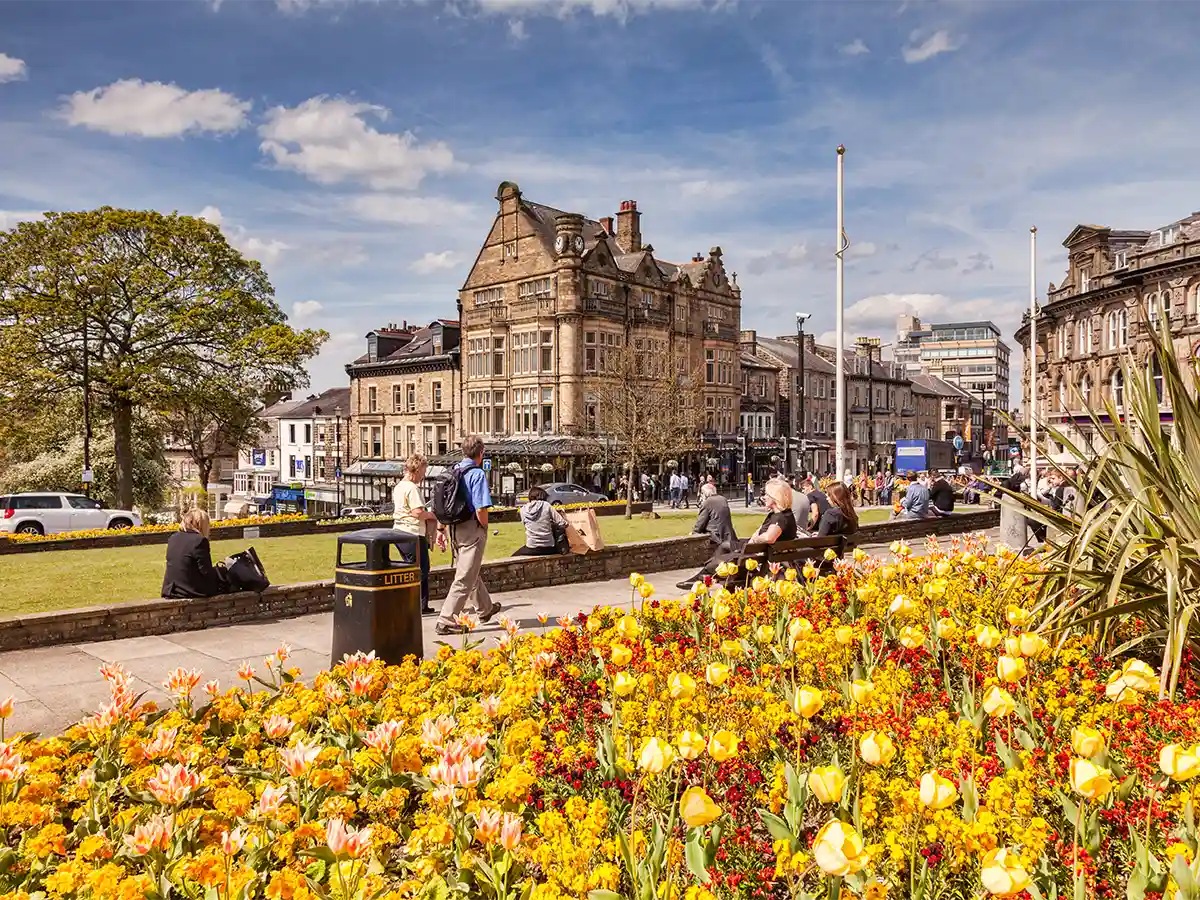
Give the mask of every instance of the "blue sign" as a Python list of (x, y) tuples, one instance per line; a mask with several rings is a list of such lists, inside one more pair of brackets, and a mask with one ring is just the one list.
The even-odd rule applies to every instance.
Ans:
[(295, 462), (295, 472), (298, 476), (305, 472), (305, 461), (302, 459), (297, 459)]
[(251, 451), (252, 466), (266, 466), (267, 455), (265, 449), (260, 449), (256, 448)]
[(490, 472), (492, 466), (492, 462), (489, 457), (482, 460), (482, 467), (485, 472)]
[(272, 491), (272, 498), (277, 501), (286, 502), (302, 502), (305, 496), (305, 492), (303, 488), (274, 487)]
[(964, 447), (964, 442), (962, 437), (958, 435), (955, 435), (952, 442), (953, 446), (956, 451), (962, 451)]
[(335, 479), (341, 480), (342, 476), (342, 470), (339, 466), (335, 470)]

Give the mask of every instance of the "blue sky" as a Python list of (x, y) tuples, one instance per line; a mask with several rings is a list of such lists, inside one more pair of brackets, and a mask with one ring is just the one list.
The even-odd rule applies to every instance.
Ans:
[(453, 316), (455, 294), (492, 219), (498, 182), (515, 180), (530, 199), (597, 217), (614, 214), (622, 199), (638, 200), (644, 236), (663, 259), (681, 260), (720, 244), (743, 289), (743, 326), (771, 334), (790, 331), (796, 309), (815, 314), (810, 328), (832, 338), (835, 145), (846, 144), (847, 332), (891, 337), (898, 313), (914, 310), (928, 320), (992, 318), (1010, 338), (1028, 298), (1028, 227), (1039, 226), (1039, 293), (1064, 274), (1063, 238), (1078, 221), (1150, 229), (1199, 209), (1193, 85), (1200, 5), (1184, 3), (775, 2), (678, 0), (259, 0), (47, 3), (10, 0), (0, 8), (0, 228), (43, 211), (113, 205), (205, 214), (269, 270), (280, 304), (298, 324), (325, 327), (333, 338), (312, 369), (314, 388), (345, 383), (343, 364), (361, 351), (365, 331), (385, 322)]

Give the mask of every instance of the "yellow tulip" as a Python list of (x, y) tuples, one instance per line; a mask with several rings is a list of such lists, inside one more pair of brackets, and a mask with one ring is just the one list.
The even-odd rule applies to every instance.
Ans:
[(1049, 648), (1048, 642), (1041, 636), (1037, 634), (1027, 633), (1022, 633), (1018, 639), (1019, 643), (1020, 655), (1027, 658), (1035, 658), (1046, 652)]
[(716, 600), (713, 605), (711, 611), (712, 617), (714, 621), (719, 623), (723, 621), (731, 615), (732, 609), (729, 604), (721, 600)]
[(704, 581), (696, 581), (691, 588), (691, 594), (699, 598), (708, 594), (708, 587)]
[(918, 626), (906, 626), (900, 630), (899, 639), (901, 645), (910, 650), (918, 648), (922, 646), (925, 640), (925, 634), (922, 628)]
[(821, 710), (824, 704), (823, 694), (820, 689), (810, 686), (804, 686), (797, 689), (793, 702), (794, 711), (805, 718), (812, 718)]
[(727, 730), (720, 730), (710, 736), (708, 743), (708, 751), (711, 757), (718, 762), (723, 762), (737, 755), (739, 740), (736, 735)]
[(793, 568), (788, 568), (784, 574), (785, 580), (789, 582), (795, 582), (797, 578), (797, 571)]
[(1161, 771), (1175, 781), (1188, 781), (1200, 773), (1200, 747), (1187, 747), (1177, 744), (1169, 744), (1160, 749), (1159, 764)]
[(731, 671), (730, 667), (720, 662), (712, 662), (707, 665), (705, 669), (705, 678), (708, 684), (715, 687), (718, 687), (725, 683), (729, 676)]
[(706, 741), (699, 733), (691, 731), (682, 731), (678, 737), (677, 742), (679, 756), (685, 760), (697, 759), (704, 751), (706, 747)]
[(864, 734), (860, 740), (859, 747), (860, 756), (867, 764), (875, 766), (884, 766), (889, 765), (896, 755), (897, 751), (893, 742), (888, 734), (880, 732), (871, 731)]
[(935, 573), (938, 577), (944, 578), (951, 572), (952, 568), (951, 564), (947, 561), (938, 561), (934, 569)]
[(807, 619), (803, 618), (794, 618), (789, 622), (788, 629), (789, 639), (792, 645), (802, 640), (806, 640), (813, 634), (813, 627)]
[(947, 779), (935, 772), (927, 772), (922, 776), (919, 786), (919, 798), (922, 805), (932, 810), (940, 810), (945, 809), (954, 803), (958, 797), (957, 787)]
[(860, 564), (869, 558), (869, 554), (861, 548), (855, 548), (852, 555), (854, 560)]
[(756, 638), (761, 643), (769, 643), (774, 640), (775, 632), (774, 627), (770, 625), (760, 625), (756, 631)]
[(1001, 897), (1011, 897), (1026, 891), (1031, 882), (1030, 876), (1021, 864), (1019, 854), (1007, 848), (997, 848), (986, 853), (982, 860), (981, 879), (983, 886), (991, 895)]
[(644, 583), (644, 577), (640, 574), (635, 572), (630, 574), (629, 579), (631, 587), (636, 589)]
[(626, 645), (618, 644), (613, 646), (611, 653), (611, 660), (614, 665), (622, 667), (626, 665), (631, 661), (632, 656), (632, 652)]
[(999, 630), (992, 626), (980, 626), (976, 632), (976, 641), (979, 646), (984, 649), (992, 649), (999, 645), (1002, 641), (1003, 636)]
[(1030, 615), (1028, 611), (1016, 605), (1009, 605), (1006, 610), (1006, 620), (1008, 624), (1015, 627), (1019, 627), (1025, 624), (1028, 620)]
[(670, 744), (658, 737), (650, 737), (643, 745), (639, 753), (638, 764), (639, 768), (651, 774), (659, 774), (671, 765), (675, 759), (675, 750)]
[(917, 606), (906, 594), (897, 594), (893, 599), (889, 607), (889, 615), (900, 617), (909, 617), (914, 615), (919, 611)]
[(998, 658), (997, 669), (999, 680), (1009, 683), (1017, 683), (1026, 677), (1028, 673), (1024, 660), (1020, 657), (1004, 655)]
[(1106, 796), (1112, 789), (1112, 777), (1110, 771), (1085, 759), (1073, 758), (1070, 763), (1069, 770), (1070, 779), (1073, 789), (1089, 800), (1099, 800)]
[(812, 848), (815, 859), (819, 868), (828, 875), (842, 877), (854, 874), (866, 867), (870, 858), (864, 847), (862, 839), (851, 825), (834, 819), (821, 828), (816, 837)]
[(840, 626), (835, 631), (835, 639), (838, 644), (842, 646), (848, 646), (852, 644), (854, 640), (854, 629), (850, 626)]
[(808, 787), (820, 802), (829, 804), (840, 803), (847, 778), (837, 766), (829, 766), (817, 767), (810, 771), (808, 778)]
[(851, 696), (854, 702), (861, 705), (869, 701), (874, 696), (875, 688), (873, 681), (860, 679), (852, 682), (850, 686), (850, 690)]
[(696, 688), (696, 682), (691, 676), (685, 673), (675, 672), (670, 675), (667, 682), (670, 696), (674, 699), (689, 699), (695, 694)]
[(1084, 726), (1078, 726), (1072, 729), (1071, 738), (1071, 745), (1074, 752), (1079, 756), (1085, 758), (1090, 758), (1099, 754), (1104, 748), (1105, 743), (1103, 735), (1098, 730)]
[(811, 580), (816, 578), (819, 570), (810, 563), (807, 563), (803, 566), (802, 573), (806, 580)]
[(754, 571), (758, 568), (758, 564), (757, 560), (752, 558), (745, 560), (744, 564), (747, 571)]
[(938, 620), (936, 626), (936, 633), (939, 638), (945, 640), (949, 640), (956, 636), (959, 628), (953, 619), (946, 617)]
[(823, 557), (826, 561), (832, 561), (837, 559), (837, 555), (835, 551), (831, 548), (825, 550)]
[(634, 640), (641, 634), (641, 627), (636, 618), (627, 614), (618, 621), (616, 628), (617, 632), (624, 638), (628, 640)]
[(1015, 709), (1015, 702), (1012, 696), (1005, 690), (994, 684), (985, 692), (982, 702), (985, 712), (992, 717), (1004, 717), (1013, 713)]
[(616, 695), (624, 697), (633, 693), (636, 689), (638, 685), (637, 679), (633, 676), (625, 672), (618, 672), (613, 681), (613, 690)]
[(738, 640), (723, 640), (720, 645), (720, 652), (723, 654), (732, 658), (739, 658), (743, 653), (742, 645)]
[(639, 595), (644, 599), (648, 599), (654, 594), (654, 589), (652, 585), (648, 583), (642, 583), (637, 589)]
[(723, 812), (701, 787), (694, 786), (687, 789), (680, 798), (680, 813), (681, 817), (688, 828), (699, 828), (704, 827), (716, 820)]
[(890, 581), (895, 575), (895, 568), (889, 565), (881, 568), (879, 573), (883, 581)]
[(904, 545), (900, 540), (894, 540), (889, 547), (890, 552), (896, 555), (900, 555)]
[(1156, 693), (1159, 689), (1159, 678), (1154, 669), (1144, 662), (1136, 659), (1127, 661), (1121, 669), (1121, 676), (1129, 687), (1143, 693)]
[(760, 593), (768, 590), (771, 584), (771, 580), (762, 576), (759, 576), (754, 578), (751, 584), (751, 590)]
[(715, 573), (717, 577), (726, 578), (736, 573), (737, 569), (737, 566), (731, 563), (723, 562), (718, 565)]

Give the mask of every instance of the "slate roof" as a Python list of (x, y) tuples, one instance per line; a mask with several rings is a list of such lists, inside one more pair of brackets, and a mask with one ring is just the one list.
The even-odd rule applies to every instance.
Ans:
[(364, 354), (354, 360), (350, 365), (393, 363), (441, 355), (447, 355), (458, 348), (444, 349), (441, 354), (434, 354), (434, 324), (457, 329), (460, 323), (453, 320), (437, 320), (427, 326), (414, 329), (410, 328), (408, 332), (377, 329), (378, 334), (413, 334), (412, 338), (402, 346), (388, 355), (373, 361), (368, 354)]
[[(798, 368), (798, 350), (796, 342), (758, 336), (757, 341), (758, 345), (762, 347), (791, 367)], [(815, 352), (805, 352), (805, 372), (819, 372), (825, 374), (835, 374), (835, 365)]]
[(935, 376), (924, 374), (915, 374), (909, 376), (915, 392), (943, 397), (949, 397), (958, 400), (965, 399), (969, 400), (973, 399), (969, 393), (954, 385)]
[(344, 412), (348, 413), (350, 408), (350, 388), (331, 388), (314, 397), (300, 402), (282, 414), (279, 418), (288, 419), (307, 419), (317, 415), (328, 415), (333, 414), (335, 408), (340, 406)]

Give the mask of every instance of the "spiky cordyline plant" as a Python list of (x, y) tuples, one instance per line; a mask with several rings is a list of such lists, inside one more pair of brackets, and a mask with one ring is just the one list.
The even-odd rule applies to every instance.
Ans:
[[(1012, 494), (1028, 517), (1049, 526), (1048, 577), (1043, 581), (1039, 606), (1044, 630), (1092, 628), (1102, 648), (1113, 655), (1130, 652), (1162, 654), (1160, 696), (1171, 696), (1177, 687), (1187, 646), (1197, 647), (1189, 628), (1200, 601), (1200, 406), (1193, 386), (1197, 372), (1183, 373), (1173, 351), (1165, 313), (1160, 310), (1158, 335), (1149, 332), (1153, 350), (1143, 366), (1128, 354), (1120, 362), (1125, 384), (1123, 409), (1106, 399), (1102, 410), (1087, 409), (1096, 436), (1091, 446), (1079, 446), (1058, 430), (1044, 425), (1046, 434), (1063, 445), (1081, 464), (1073, 483), (1081, 499), (1078, 507), (1057, 512), (1028, 496)], [(1159, 413), (1164, 407), (1173, 411), (1173, 423), (1163, 424)], [(1157, 384), (1152, 364), (1155, 359), (1161, 372), (1161, 389)]]

